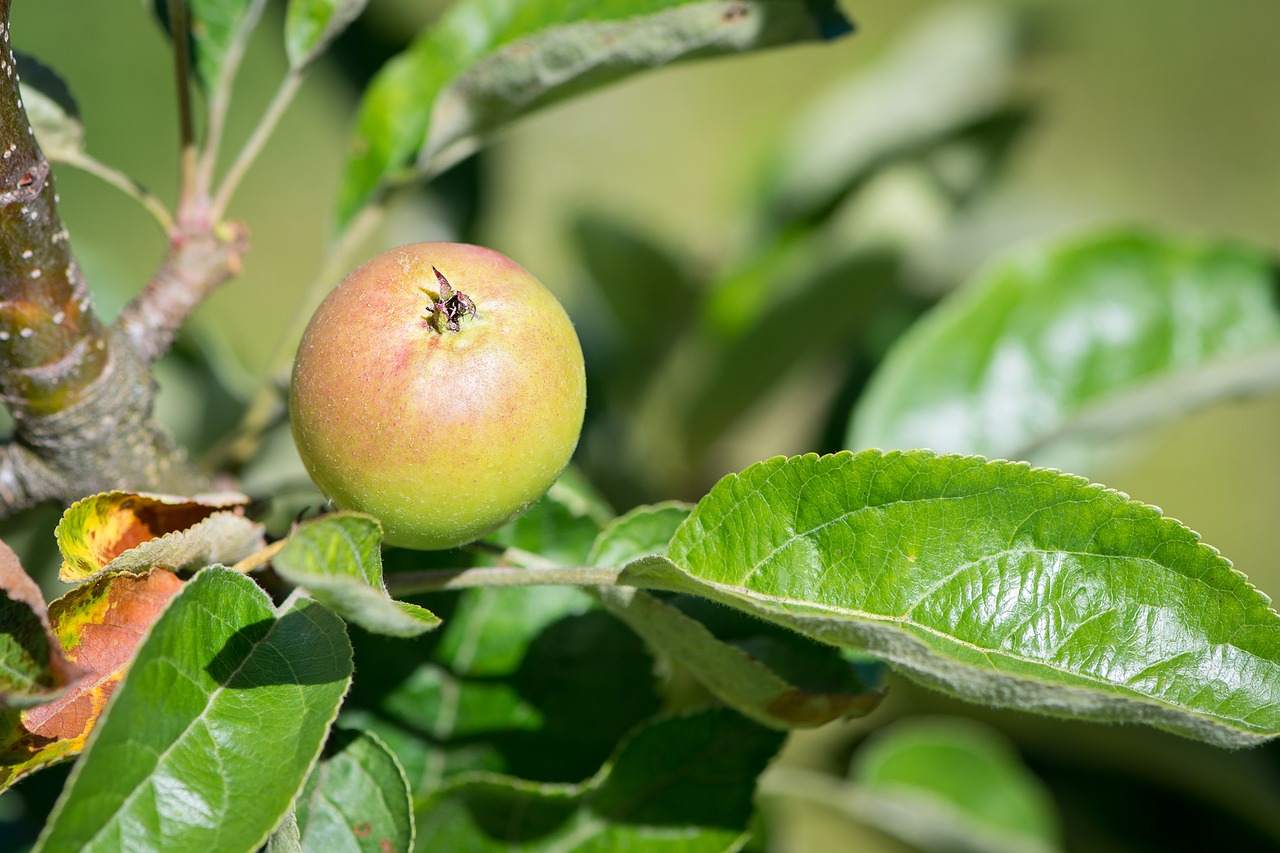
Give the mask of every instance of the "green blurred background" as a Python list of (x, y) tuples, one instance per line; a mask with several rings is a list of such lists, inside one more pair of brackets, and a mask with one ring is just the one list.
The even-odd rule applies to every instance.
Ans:
[[(1194, 236), (1235, 238), (1280, 251), (1280, 54), (1272, 44), (1280, 26), (1280, 4), (1265, 0), (1029, 0), (1023, 3), (1035, 49), (1019, 74), (1018, 89), (1034, 118), (990, 195), (954, 222), (934, 223), (909, 199), (888, 199), (870, 230), (913, 241), (932, 290), (958, 284), (990, 256), (1013, 245), (1090, 225), (1139, 223)], [(717, 268), (747, 248), (749, 212), (772, 153), (812, 97), (883, 55), (915, 21), (943, 4), (914, 0), (847, 0), (860, 32), (839, 43), (666, 68), (540, 113), (503, 132), (484, 154), (474, 238), (516, 258), (563, 298), (578, 324), (590, 327), (593, 305), (570, 233), (577, 216), (606, 213), (676, 251), (691, 269)], [(196, 323), (233, 355), (229, 381), (249, 389), (265, 373), (305, 285), (317, 270), (337, 187), (352, 110), (362, 81), (446, 4), (421, 0), (373, 0), (364, 18), (312, 78), (231, 207), (250, 224), (254, 240), (243, 273), (201, 308)], [(127, 172), (168, 200), (176, 194), (176, 129), (168, 46), (145, 3), (17, 0), (12, 17), (13, 43), (59, 70), (79, 100), (90, 154)], [(1264, 590), (1280, 595), (1280, 575), (1271, 536), (1280, 502), (1280, 397), (1217, 406), (1145, 440), (1122, 462), (1089, 474), (1171, 514), (1203, 534)], [(1077, 766), (1103, 767), (1144, 784), (1181, 786), (1202, 799), (1216, 778), (1260, 779), (1258, 810), (1265, 810), (1276, 780), (1275, 751), (1258, 752), (1243, 771), (1228, 755), (1149, 733), (1082, 727), (1063, 740), (1052, 727), (1019, 715), (974, 713), (994, 720), (1055, 779), (1058, 797), (1083, 796), (1073, 830), (1076, 849), (1141, 849), (1142, 843), (1097, 841), (1079, 821), (1120, 797)], [(63, 211), (102, 311), (111, 314), (147, 279), (163, 254), (163, 235), (140, 209), (90, 176), (58, 169)], [(693, 498), (716, 476), (767, 456), (813, 450), (836, 388), (818, 371), (802, 371), (775, 393), (765, 395), (712, 447), (682, 497)], [(285, 69), (277, 38), (283, 3), (274, 3), (249, 55), (228, 132), (231, 151), (252, 126)], [(426, 193), (406, 200), (361, 253), (408, 241), (452, 236), (439, 200)], [(899, 849), (878, 835), (856, 837), (846, 821), (827, 837), (817, 815), (789, 823), (783, 849), (829, 849), (834, 837), (849, 849)], [(838, 771), (863, 728), (850, 723), (795, 742), (791, 759)], [(177, 371), (166, 378), (166, 409), (172, 418), (235, 419), (230, 399), (210, 413)], [(932, 696), (900, 685), (887, 713), (958, 709)], [(1152, 763), (1168, 747), (1178, 771)]]

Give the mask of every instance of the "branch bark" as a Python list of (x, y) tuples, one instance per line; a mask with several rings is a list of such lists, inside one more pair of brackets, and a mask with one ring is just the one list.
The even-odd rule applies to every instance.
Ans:
[[(57, 212), (57, 197), (49, 164), (37, 144), (20, 97), (19, 74), (10, 45), (9, 18), (11, 0), (0, 0), (0, 399), (15, 418), (15, 435), (0, 457), (0, 515), (53, 497), (68, 502), (89, 493), (116, 488), (192, 493), (205, 488), (205, 481), (167, 432), (152, 417), (155, 386), (149, 363), (172, 342), (174, 332), (199, 298), (213, 287), (197, 288), (195, 297), (174, 296), (177, 289), (190, 286), (193, 267), (205, 269), (218, 283), (233, 272), (245, 236), (231, 232), (225, 240), (209, 233), (214, 250), (203, 254), (174, 250), (158, 278), (135, 302), (140, 303), (117, 330), (108, 330), (93, 312), (87, 284), (70, 248), (68, 234)], [(146, 329), (156, 329), (156, 338), (143, 347)]]

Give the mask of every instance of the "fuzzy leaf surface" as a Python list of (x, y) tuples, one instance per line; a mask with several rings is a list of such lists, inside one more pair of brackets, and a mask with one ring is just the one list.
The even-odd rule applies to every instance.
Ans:
[(603, 851), (660, 849), (690, 853), (716, 853), (740, 849), (751, 813), (755, 780), (780, 746), (783, 736), (722, 708), (658, 720), (640, 729), (623, 742), (614, 757), (593, 778), (581, 784), (547, 785), (495, 774), (468, 774), (418, 803), (418, 814), (432, 816), (432, 824), (419, 832), (418, 850), (525, 851)]
[(869, 652), (922, 683), (974, 702), (1112, 722), (1141, 722), (1222, 745), (1244, 746), (1280, 735), (1280, 616), (1269, 607), (1270, 600), (1193, 532), (1151, 507), (1077, 477), (1020, 464), (925, 452), (867, 452), (771, 459), (725, 478), (702, 500), (672, 539), (665, 557), (645, 557), (628, 566), (621, 582), (696, 594), (743, 610), (827, 643)]
[(281, 613), (250, 578), (219, 566), (200, 571), (172, 601), (138, 650), (130, 670), (92, 734), (37, 845), (37, 850), (163, 851), (167, 853), (251, 850), (262, 844), (289, 807), (317, 756), (351, 678), (351, 650), (341, 619), (317, 602), (303, 598)]
[(245, 517), (237, 505), (248, 500), (240, 495), (213, 495), (198, 499), (116, 491), (98, 494), (80, 500), (67, 509), (54, 532), (64, 560), (58, 576), (65, 582), (82, 582), (105, 572), (146, 572), (158, 567), (172, 570), (197, 569), (217, 563), (232, 564), (264, 547), (264, 527)]
[(415, 636), (438, 627), (440, 620), (429, 611), (415, 604), (392, 599), (386, 591), (381, 556), (382, 527), (374, 517), (356, 513), (343, 512), (327, 515), (303, 525), (289, 537), (288, 543), (273, 559), (274, 568), (284, 578), (306, 590), (346, 619), (370, 631), (403, 637)]
[(851, 28), (833, 0), (530, 0), (462, 0), (380, 71), (364, 94), (358, 117), (354, 145), (341, 192), (337, 221), (340, 229), (392, 179), (400, 180), (413, 172), (434, 174), (474, 149), (484, 135), (517, 118), (549, 104), (635, 72), (686, 58), (718, 55), (841, 35)]
[(403, 770), (388, 747), (372, 733), (338, 729), (331, 737), (326, 756), (313, 768), (295, 805), (296, 818), (301, 850), (313, 853), (331, 853), (335, 851), (358, 851), (362, 853), (380, 853), (411, 850), (413, 841), (413, 817), (409, 786)]
[(1116, 439), (1223, 398), (1259, 393), (1280, 387), (1280, 287), (1270, 257), (1244, 246), (1174, 241), (1136, 230), (1081, 237), (1024, 252), (984, 271), (905, 334), (873, 378), (851, 423), (847, 439), (849, 447), (918, 448), (1028, 460), (1057, 467), (1085, 468), (1100, 447), (1114, 446)]
[(127, 668), (140, 641), (174, 595), (184, 586), (172, 572), (158, 570), (145, 574), (117, 573), (102, 575), (73, 589), (49, 606), (49, 621), (57, 649), (64, 650), (69, 665), (82, 674), (51, 702), (23, 710), (0, 710), (0, 791), (37, 770), (77, 756)]

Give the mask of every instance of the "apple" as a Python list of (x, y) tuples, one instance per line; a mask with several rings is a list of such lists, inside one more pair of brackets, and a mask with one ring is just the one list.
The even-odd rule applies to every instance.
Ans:
[(383, 523), (386, 543), (416, 549), (443, 549), (474, 541), (520, 514), (545, 493), (571, 459), (580, 433), (585, 409), (585, 373), (581, 347), (571, 322), (556, 298), (526, 270), (498, 252), (472, 245), (439, 242), (411, 244), (383, 252), (349, 274), (320, 305), (304, 333), (293, 369), (289, 409), (294, 439), (308, 473), (336, 507), (371, 514)]

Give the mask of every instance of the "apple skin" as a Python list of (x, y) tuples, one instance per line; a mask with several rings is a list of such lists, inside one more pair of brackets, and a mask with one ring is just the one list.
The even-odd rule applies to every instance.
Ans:
[[(321, 491), (339, 508), (366, 512), (381, 520), (388, 544), (426, 550), (454, 547), (486, 535), (522, 512), (543, 495), (569, 462), (579, 438), (585, 407), (585, 373), (581, 347), (571, 322), (558, 301), (527, 271), (500, 253), (478, 246), (453, 243), (419, 243), (388, 250), (355, 269), (320, 305), (304, 334), (294, 366), (290, 397), (293, 436), (304, 464)], [(422, 290), (441, 291), (433, 267), (474, 304), (475, 314), (460, 316), (457, 332), (429, 319), (434, 300)]]

